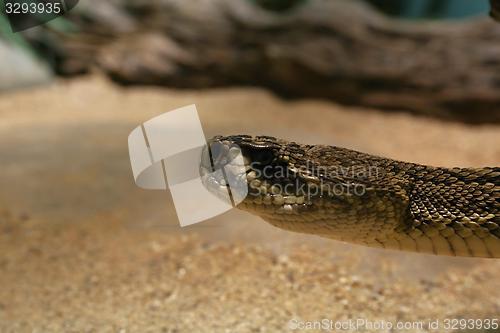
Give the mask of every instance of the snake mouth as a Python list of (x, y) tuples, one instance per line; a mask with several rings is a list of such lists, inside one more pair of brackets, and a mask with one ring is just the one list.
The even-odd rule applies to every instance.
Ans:
[(290, 163), (288, 156), (281, 154), (274, 138), (266, 137), (236, 136), (238, 137), (216, 137), (210, 140), (202, 155), (200, 170), (202, 181), (209, 191), (220, 197), (225, 195), (229, 189), (233, 197), (236, 190), (241, 197), (241, 192), (246, 191), (245, 197), (239, 202), (233, 202), (234, 206), (259, 213), (272, 214), (298, 214), (311, 209), (314, 202), (322, 198), (318, 190), (319, 179), (304, 174)]

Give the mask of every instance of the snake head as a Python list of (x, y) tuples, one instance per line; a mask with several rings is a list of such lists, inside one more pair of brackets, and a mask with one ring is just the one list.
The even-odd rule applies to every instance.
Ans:
[[(238, 208), (249, 211), (263, 217), (268, 216), (302, 214), (307, 211), (314, 209), (314, 203), (321, 199), (320, 177), (313, 172), (305, 159), (305, 152), (310, 146), (302, 145), (268, 136), (256, 136), (238, 135), (236, 136), (217, 136), (209, 141), (208, 148), (204, 150), (200, 170), (203, 182), (208, 189), (214, 193), (226, 192), (228, 189), (234, 192), (233, 183), (238, 188), (244, 184), (247, 195), (235, 204)], [(215, 175), (214, 170), (225, 170)]]

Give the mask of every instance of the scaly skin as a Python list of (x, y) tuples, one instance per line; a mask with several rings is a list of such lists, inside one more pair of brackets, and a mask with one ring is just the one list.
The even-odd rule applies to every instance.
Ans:
[(321, 145), (305, 145), (265, 136), (255, 137), (238, 135), (225, 137), (215, 137), (211, 142), (213, 163), (226, 159), (236, 149), (240, 149), (245, 159), (246, 173), (241, 175), (248, 183), (249, 194), (237, 207), (257, 215), (277, 227), (296, 232), (307, 233), (368, 246), (443, 255), (500, 258), (500, 167), (468, 168), (441, 168), (396, 161), (337, 147)]

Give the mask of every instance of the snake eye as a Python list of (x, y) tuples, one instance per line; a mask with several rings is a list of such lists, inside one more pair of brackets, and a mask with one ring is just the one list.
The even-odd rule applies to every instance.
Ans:
[(271, 163), (274, 159), (274, 155), (272, 151), (267, 149), (258, 149), (253, 152), (252, 156), (252, 160), (257, 163), (264, 165)]

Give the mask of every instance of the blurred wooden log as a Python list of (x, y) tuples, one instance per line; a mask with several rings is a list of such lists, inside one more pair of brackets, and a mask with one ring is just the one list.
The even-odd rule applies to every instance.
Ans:
[(273, 13), (254, 6), (249, 0), (164, 0), (138, 2), (131, 10), (140, 22), (141, 30), (133, 34), (125, 34), (101, 48), (96, 56), (96, 63), (116, 81), (126, 84), (152, 84), (183, 88), (200, 88), (241, 85), (266, 87), (285, 97), (325, 98), (346, 104), (394, 110), (408, 110), (419, 114), (474, 123), (500, 122), (500, 25), (487, 18), (451, 23), (405, 22), (385, 17), (363, 3), (352, 0), (310, 0), (292, 10), (281, 13)]

